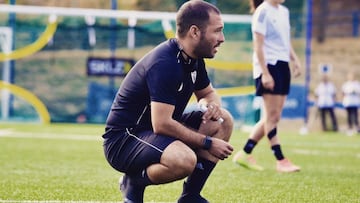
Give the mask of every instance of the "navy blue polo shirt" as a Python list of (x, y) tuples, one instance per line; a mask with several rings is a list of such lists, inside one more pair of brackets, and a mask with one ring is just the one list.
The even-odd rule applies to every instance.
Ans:
[(106, 123), (106, 128), (115, 128), (119, 129), (132, 128), (144, 130), (152, 129), (150, 103), (152, 101), (174, 105), (175, 109), (172, 118), (179, 121), (194, 90), (200, 90), (207, 87), (210, 83), (203, 59), (197, 59), (193, 65), (187, 65), (178, 59), (179, 49), (176, 39), (169, 39), (156, 47), (136, 63), (126, 76), (123, 81), (117, 93), (108, 116)]

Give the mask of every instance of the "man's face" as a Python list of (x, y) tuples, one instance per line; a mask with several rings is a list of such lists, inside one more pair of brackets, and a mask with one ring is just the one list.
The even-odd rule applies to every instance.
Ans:
[(201, 33), (201, 37), (197, 45), (194, 50), (194, 54), (200, 58), (213, 58), (217, 52), (217, 49), (225, 40), (223, 32), (224, 24), (221, 18), (221, 16), (211, 11), (208, 25), (205, 30)]

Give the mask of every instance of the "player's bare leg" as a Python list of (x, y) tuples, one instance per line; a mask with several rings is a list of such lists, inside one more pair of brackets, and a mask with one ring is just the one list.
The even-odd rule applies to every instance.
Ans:
[(269, 140), (273, 153), (276, 158), (277, 162), (277, 171), (282, 172), (292, 172), (299, 171), (301, 168), (293, 164), (286, 158), (285, 158), (281, 149), (279, 138), (277, 135), (277, 126), (280, 120), (283, 107), (286, 99), (286, 95), (272, 95), (267, 94), (263, 95), (266, 115), (265, 126), (264, 124), (265, 133)]
[(253, 150), (258, 143), (264, 136), (265, 135), (264, 130), (265, 121), (264, 116), (261, 120), (256, 123), (253, 129), (250, 134), (248, 139), (243, 149), (236, 153), (233, 158), (233, 162), (245, 168), (257, 171), (261, 171), (265, 169), (260, 165), (258, 165), (256, 160), (251, 154)]

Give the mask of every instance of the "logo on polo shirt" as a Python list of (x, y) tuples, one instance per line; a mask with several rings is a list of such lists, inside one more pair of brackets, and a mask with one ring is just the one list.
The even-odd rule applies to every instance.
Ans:
[(181, 83), (179, 88), (178, 91), (178, 92), (182, 91), (183, 87), (183, 83)]
[(198, 72), (195, 71), (191, 72), (191, 74), (192, 82), (195, 83), (196, 79), (197, 73)]

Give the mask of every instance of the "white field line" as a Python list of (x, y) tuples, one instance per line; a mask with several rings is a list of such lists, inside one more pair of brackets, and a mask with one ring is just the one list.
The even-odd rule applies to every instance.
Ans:
[[(41, 133), (21, 132), (14, 132), (13, 130), (9, 129), (2, 129), (4, 130), (0, 130), (0, 139), (1, 137), (14, 138), (29, 138), (48, 139), (52, 139), (71, 140), (85, 140), (102, 141), (102, 138), (100, 133), (98, 136), (94, 136), (77, 134), (66, 134), (60, 135), (62, 134)], [(1, 203), (1, 199), (0, 201)]]
[(348, 142), (344, 143), (340, 142), (332, 142), (326, 141), (324, 138), (324, 141), (305, 142), (301, 142), (297, 141), (296, 143), (287, 141), (288, 142), (283, 142), (285, 146), (286, 145), (287, 145), (299, 148), (304, 148), (316, 146), (318, 148), (327, 148), (332, 149), (337, 148), (341, 148), (345, 147), (349, 149), (349, 148), (360, 149), (360, 142), (355, 142), (355, 141), (350, 143)]
[(101, 201), (73, 201), (75, 200), (68, 201), (50, 200), (0, 200), (0, 203), (119, 203), (119, 202)]
[[(316, 156), (321, 156), (338, 157), (343, 157), (345, 153), (334, 152), (330, 151), (324, 152), (325, 151), (316, 150), (298, 149), (293, 149), (292, 151), (297, 154), (305, 155)], [(354, 153), (354, 155), (356, 158), (360, 158), (360, 153)]]
[[(122, 202), (106, 201), (89, 201), (71, 200), (67, 201), (51, 200), (1, 200), (0, 198), (0, 203), (120, 203)], [(170, 202), (156, 202), (150, 201), (152, 202), (145, 202), (148, 203), (172, 203)]]

